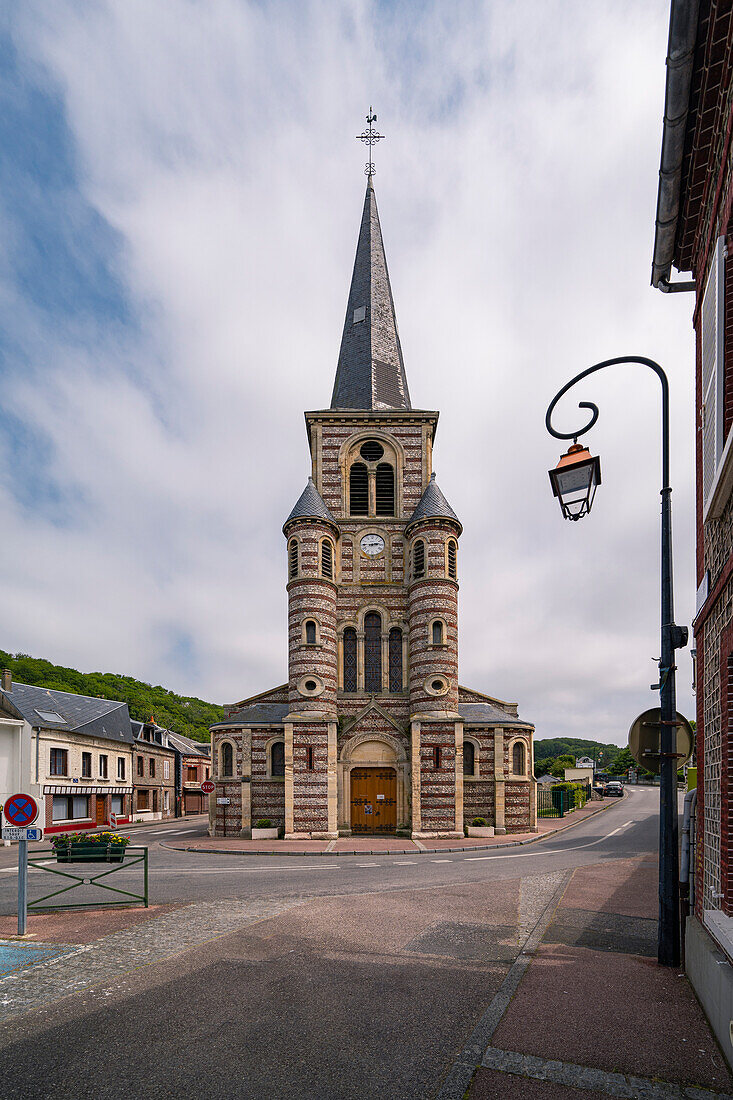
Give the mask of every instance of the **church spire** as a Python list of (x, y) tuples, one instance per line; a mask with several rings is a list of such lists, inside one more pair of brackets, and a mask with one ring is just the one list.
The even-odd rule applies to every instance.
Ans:
[(371, 172), (367, 179), (367, 188), (331, 405), (332, 409), (410, 409), (411, 405), (395, 314)]

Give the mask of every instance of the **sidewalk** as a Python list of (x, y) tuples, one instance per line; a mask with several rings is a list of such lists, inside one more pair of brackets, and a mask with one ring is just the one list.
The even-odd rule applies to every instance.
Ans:
[(202, 853), (270, 855), (342, 855), (428, 853), (440, 851), (457, 852), (478, 849), (492, 849), (532, 843), (580, 824), (596, 814), (619, 803), (619, 798), (605, 798), (598, 802), (588, 802), (586, 806), (561, 818), (539, 819), (537, 832), (515, 833), (486, 838), (433, 838), (417, 841), (389, 836), (373, 836), (341, 838), (337, 840), (274, 840), (262, 841), (231, 837), (223, 838), (196, 838), (193, 842), (167, 843), (161, 838), (160, 845), (171, 850)]
[(608, 1096), (660, 1100), (730, 1096), (733, 1092), (733, 1078), (686, 977), (680, 970), (659, 967), (656, 961), (657, 864), (650, 855), (576, 869), (535, 945), (528, 943), (485, 1015), (483, 1033), (474, 1036), (438, 1094), (441, 1100), (461, 1100), (470, 1081), (469, 1100), (599, 1100)]

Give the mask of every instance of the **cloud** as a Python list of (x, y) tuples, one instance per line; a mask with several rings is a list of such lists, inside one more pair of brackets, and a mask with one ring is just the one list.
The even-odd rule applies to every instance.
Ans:
[[(114, 669), (214, 700), (238, 699), (286, 679), (283, 522), (310, 469), (301, 411), (329, 402), (361, 208), (365, 153), (353, 140), (372, 101), (387, 139), (376, 150), (378, 200), (413, 402), (442, 411), (434, 459), (442, 489), (461, 517), (461, 680), (518, 703), (541, 736), (586, 734), (622, 743), (633, 716), (648, 706), (658, 653), (659, 403), (656, 380), (640, 367), (621, 367), (593, 379), (559, 408), (559, 422), (572, 429), (576, 400), (596, 399), (602, 411), (590, 443), (602, 458), (603, 481), (590, 519), (563, 524), (546, 478), (560, 451), (543, 427), (546, 404), (570, 376), (603, 357), (639, 353), (662, 361), (672, 385), (674, 518), (678, 621), (690, 622), (694, 598), (693, 346), (689, 297), (660, 295), (649, 288), (666, 51), (667, 4), (497, 3), (268, 3), (129, 0), (123, 4), (17, 6), (2, 54), (13, 98), (0, 220), (7, 247), (0, 265), (0, 296), (6, 357), (0, 394), (0, 505), (3, 514), (4, 646), (88, 669)], [(680, 708), (692, 714), (687, 657), (680, 655)]]

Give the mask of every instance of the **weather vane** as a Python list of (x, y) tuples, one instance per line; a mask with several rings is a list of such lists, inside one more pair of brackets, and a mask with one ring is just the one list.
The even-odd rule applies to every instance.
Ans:
[(366, 144), (369, 148), (369, 153), (370, 159), (365, 166), (365, 173), (369, 178), (375, 174), (375, 167), (371, 158), (372, 152), (372, 147), (385, 137), (371, 125), (377, 121), (377, 117), (370, 105), (369, 113), (366, 117), (367, 127), (357, 138)]

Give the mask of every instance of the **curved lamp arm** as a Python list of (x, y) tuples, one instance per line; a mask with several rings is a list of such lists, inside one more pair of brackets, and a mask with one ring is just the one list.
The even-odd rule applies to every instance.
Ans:
[(578, 404), (578, 408), (591, 410), (590, 420), (579, 430), (568, 432), (557, 431), (552, 425), (552, 415), (558, 402), (574, 385), (591, 374), (612, 365), (634, 363), (647, 366), (657, 374), (662, 388), (662, 490), (669, 488), (669, 388), (666, 374), (659, 364), (649, 358), (638, 356), (624, 356), (606, 360), (593, 365), (577, 375), (558, 392), (548, 407), (545, 420), (547, 431), (554, 437), (560, 439), (572, 439), (577, 442), (578, 438), (591, 430), (599, 418), (599, 409), (594, 403), (583, 401)]

